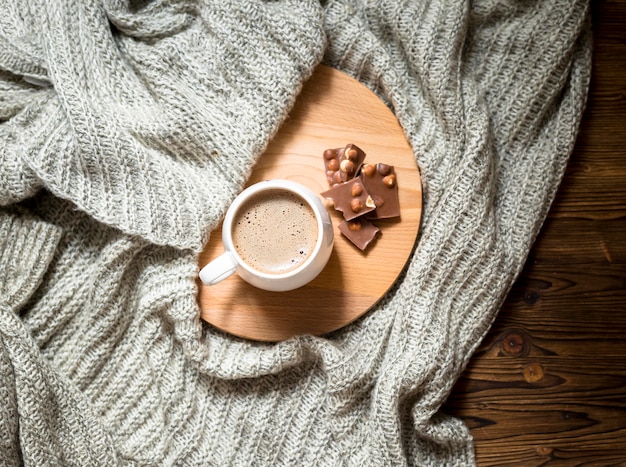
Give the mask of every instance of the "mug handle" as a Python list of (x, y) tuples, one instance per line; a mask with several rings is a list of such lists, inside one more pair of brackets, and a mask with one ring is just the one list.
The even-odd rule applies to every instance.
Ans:
[(204, 284), (210, 286), (216, 284), (232, 275), (237, 270), (237, 264), (233, 254), (228, 251), (226, 251), (202, 268), (199, 274), (200, 278)]

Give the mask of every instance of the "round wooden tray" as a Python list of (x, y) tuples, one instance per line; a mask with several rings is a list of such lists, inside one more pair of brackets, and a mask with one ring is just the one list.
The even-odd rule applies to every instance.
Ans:
[[(413, 153), (395, 116), (374, 93), (352, 78), (336, 70), (320, 65), (302, 91), (290, 115), (254, 168), (249, 184), (267, 179), (282, 178), (302, 183), (318, 194), (328, 189), (321, 155), (325, 149), (341, 147), (349, 143), (357, 144), (366, 154), (366, 163), (383, 162), (395, 166), (398, 181), (401, 212), (400, 218), (374, 222), (380, 229), (377, 239), (363, 252), (350, 243), (340, 232), (338, 226), (342, 219), (341, 214), (329, 206), (335, 230), (335, 247), (327, 267), (315, 280), (303, 287), (289, 292), (269, 292), (254, 288), (235, 275), (214, 286), (199, 285), (199, 302), (202, 319), (222, 330), (237, 336), (260, 341), (279, 341), (300, 334), (324, 334), (345, 326), (365, 313), (388, 291), (404, 268), (415, 243), (420, 223), (422, 204), (421, 180)], [(220, 229), (211, 234), (211, 238), (199, 258), (199, 267), (203, 266), (223, 252)]]

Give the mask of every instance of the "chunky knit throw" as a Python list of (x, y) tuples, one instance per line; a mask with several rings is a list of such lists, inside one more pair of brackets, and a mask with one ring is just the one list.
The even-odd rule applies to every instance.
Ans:
[[(586, 97), (590, 68), (589, 4), (575, 0), (508, 1), (292, 0), (6, 0), (0, 9), (0, 465), (185, 465), (318, 465), (322, 466), (473, 465), (472, 437), (463, 423), (439, 410), (493, 319), (522, 266), (557, 189), (573, 146)], [(304, 82), (321, 62), (352, 75), (377, 93), (396, 114), (416, 155), (424, 184), (423, 223), (414, 254), (401, 278), (377, 307), (353, 324), (324, 337), (302, 336), (274, 344), (247, 341), (222, 333), (199, 319), (196, 284), (198, 254), (292, 107)]]

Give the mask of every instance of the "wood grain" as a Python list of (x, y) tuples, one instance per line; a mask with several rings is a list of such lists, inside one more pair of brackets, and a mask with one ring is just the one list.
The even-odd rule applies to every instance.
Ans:
[[(289, 117), (254, 168), (248, 184), (272, 178), (289, 179), (306, 185), (317, 194), (328, 189), (322, 156), (325, 149), (341, 147), (352, 142), (366, 151), (366, 163), (383, 162), (394, 166), (398, 182), (401, 217), (374, 222), (382, 231), (364, 253), (341, 236), (338, 226), (343, 219), (340, 213), (329, 206), (335, 230), (335, 244), (333, 253), (326, 268), (315, 280), (303, 287), (289, 292), (269, 292), (254, 288), (235, 275), (211, 287), (200, 285), (199, 298), (202, 318), (218, 328), (238, 336), (261, 341), (278, 341), (300, 334), (325, 334), (346, 325), (362, 315), (378, 301), (392, 285), (404, 267), (414, 246), (420, 223), (422, 203), (421, 179), (413, 153), (395, 116), (375, 94), (357, 81), (340, 72), (321, 65), (305, 86)], [(199, 259), (200, 268), (223, 252), (220, 232), (214, 232)]]
[(626, 465), (626, 0), (592, 2), (592, 18), (594, 30), (594, 62), (589, 98), (576, 146), (563, 182), (545, 225), (532, 250), (525, 267), (489, 333), (451, 394), (444, 410), (461, 417), (467, 422), (475, 439), (477, 461), (480, 466), (513, 465), (536, 466), (583, 466)]

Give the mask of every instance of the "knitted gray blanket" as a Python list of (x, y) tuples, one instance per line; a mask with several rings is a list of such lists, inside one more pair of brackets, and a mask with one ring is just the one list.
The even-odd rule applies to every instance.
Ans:
[[(294, 0), (8, 0), (0, 8), (0, 465), (270, 465), (470, 465), (475, 462), (471, 434), (463, 423), (439, 410), (490, 324), (522, 266), (554, 196), (573, 147), (587, 92), (591, 56), (588, 3), (581, 0), (506, 1)], [(196, 299), (197, 255), (293, 105), (302, 86), (321, 62), (350, 74), (376, 92), (396, 114), (415, 153), (424, 183), (423, 226), (407, 270), (378, 306), (356, 322), (325, 337), (302, 336), (274, 344), (250, 342), (222, 333), (200, 320)]]

